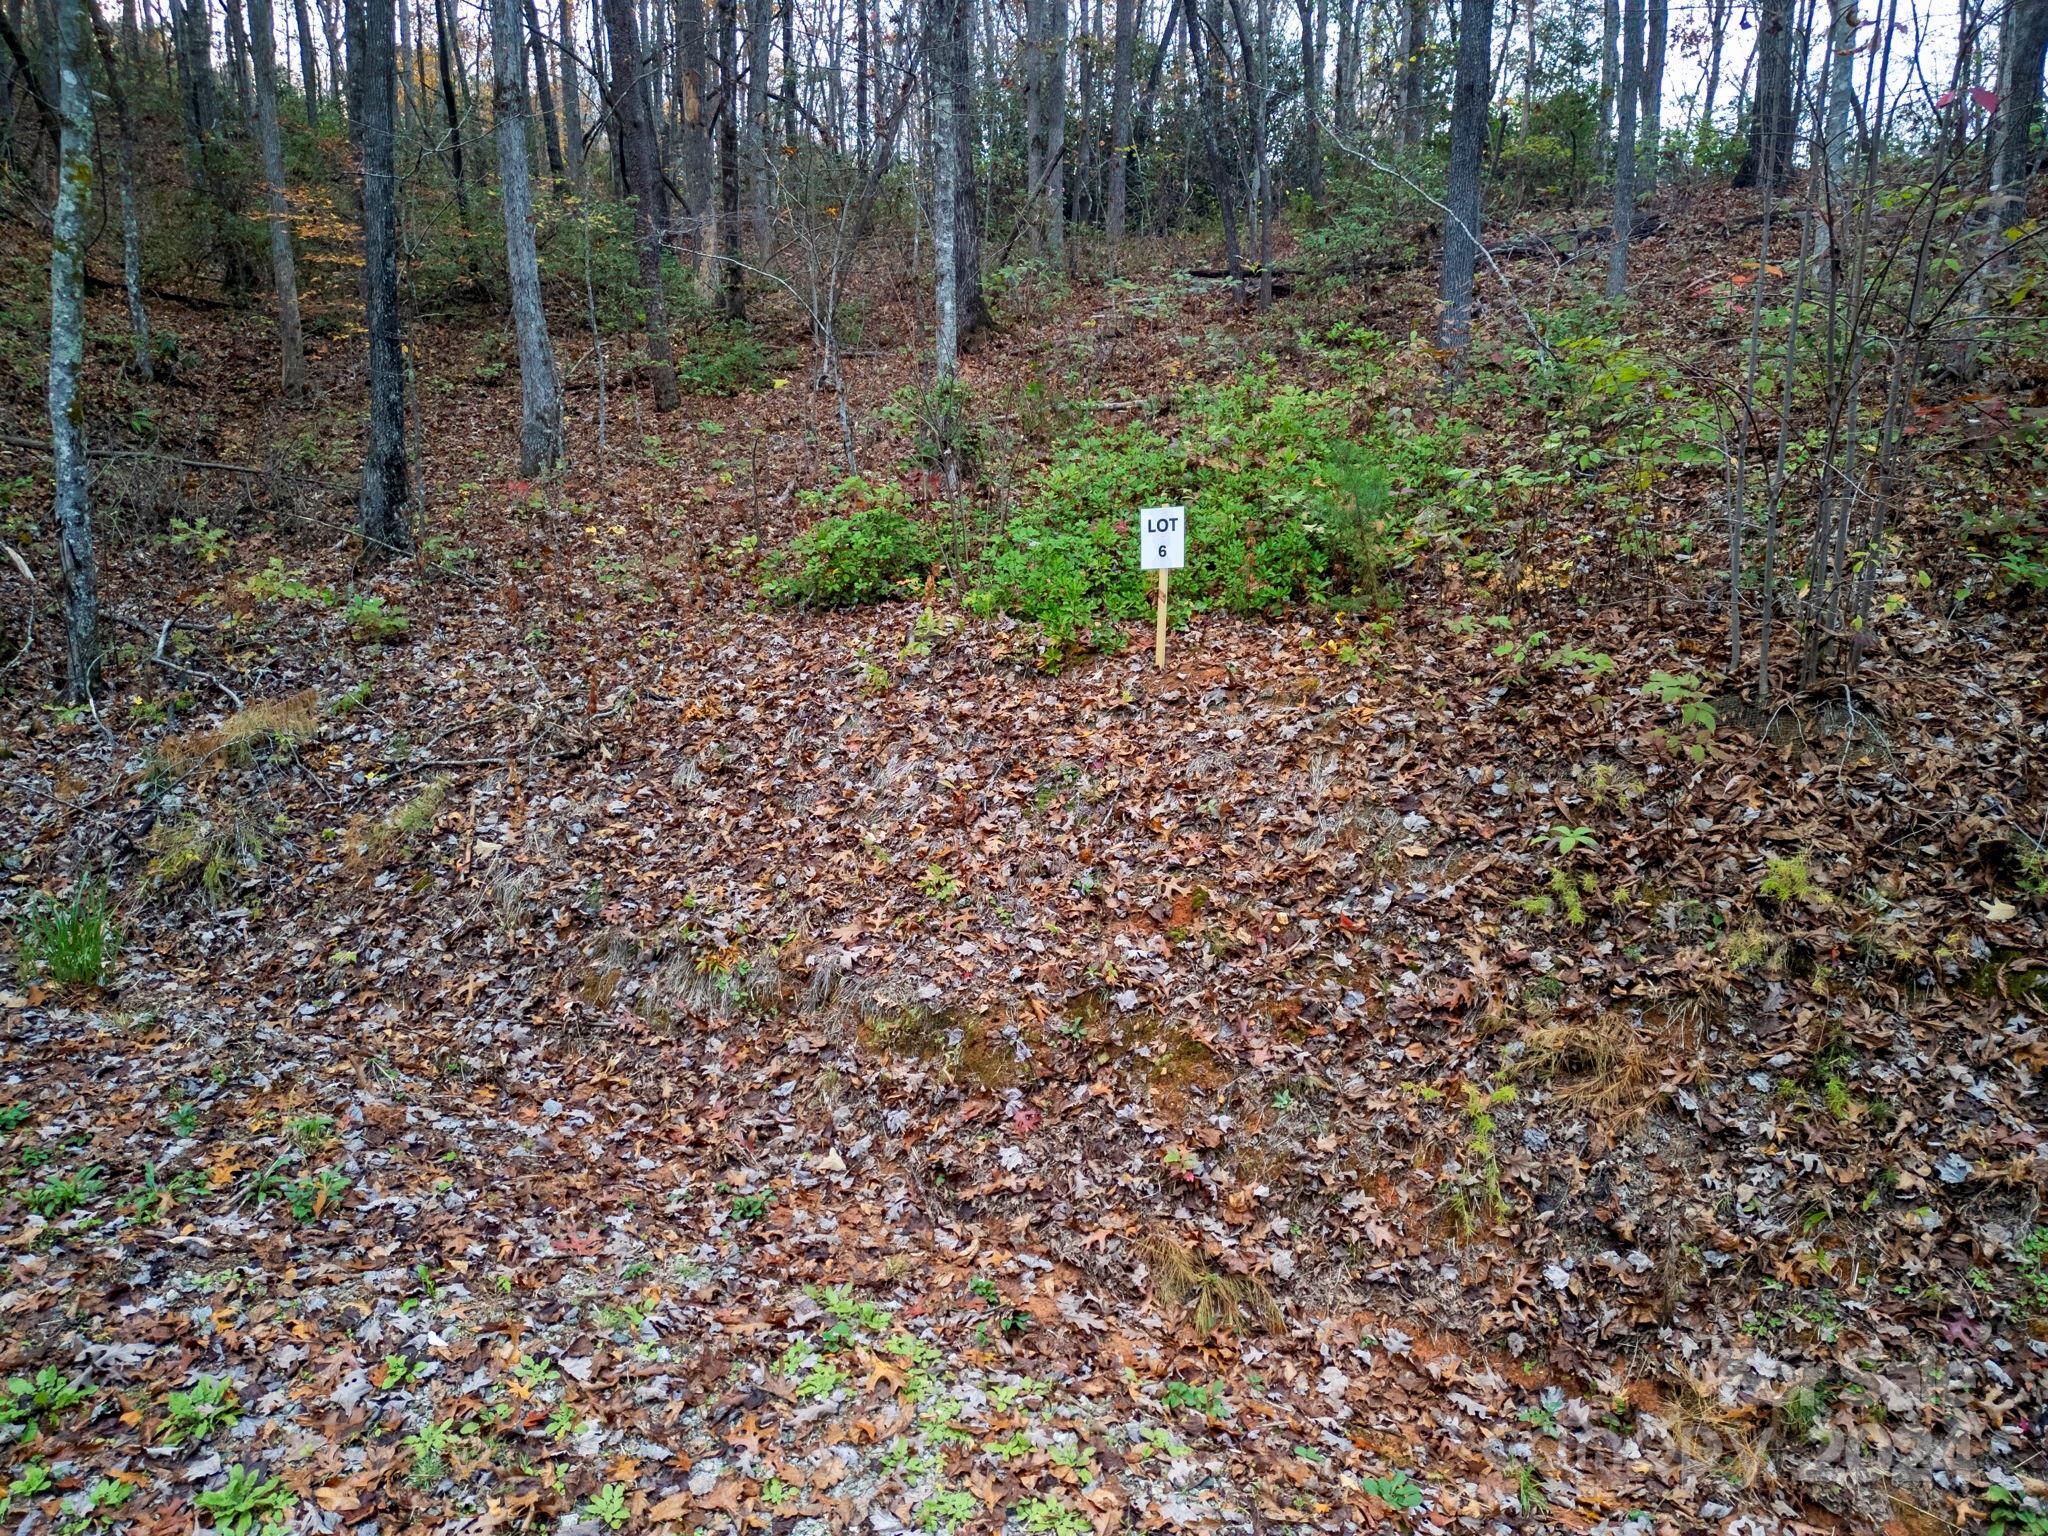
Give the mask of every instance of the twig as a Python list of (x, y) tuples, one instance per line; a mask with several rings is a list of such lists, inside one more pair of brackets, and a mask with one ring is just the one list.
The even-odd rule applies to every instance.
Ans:
[[(226, 697), (237, 712), (245, 709), (245, 703), (241, 696), (218, 677), (208, 672), (183, 665), (168, 658), (165, 652), (169, 636), (178, 622), (173, 618), (166, 618), (157, 634), (155, 650), (150, 659), (170, 671), (208, 683)], [(150, 633), (149, 626), (118, 612), (112, 612), (116, 621), (146, 635)]]
[(26, 608), (27, 618), (25, 634), (20, 648), (11, 660), (0, 668), (0, 672), (10, 671), (26, 657), (33, 643), (36, 612), (36, 603), (39, 587), (30, 568), (23, 557), (11, 545), (0, 545), (0, 550), (4, 552), (30, 588), (30, 597)]

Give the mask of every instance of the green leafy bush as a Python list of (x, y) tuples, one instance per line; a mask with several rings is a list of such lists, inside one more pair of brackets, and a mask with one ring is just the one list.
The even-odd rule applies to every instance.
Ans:
[(927, 529), (909, 514), (907, 498), (899, 487), (874, 484), (855, 476), (839, 484), (829, 502), (852, 509), (814, 524), (771, 558), (771, 573), (765, 585), (769, 597), (777, 603), (827, 608), (876, 603), (909, 596), (936, 556)]
[(699, 396), (730, 396), (762, 388), (767, 383), (768, 355), (744, 323), (710, 323), (682, 349), (676, 367), (678, 382), (685, 391)]
[(1026, 483), (1019, 510), (994, 539), (985, 574), (967, 600), (978, 613), (1009, 613), (1042, 626), (1050, 661), (1074, 646), (1102, 645), (1118, 622), (1144, 618), (1151, 610), (1151, 579), (1138, 569), (1132, 520), (1147, 505), (1184, 504), (1191, 508), (1187, 565), (1172, 581), (1173, 598), (1195, 608), (1265, 615), (1336, 591), (1379, 592), (1387, 569), (1405, 557), (1405, 516), (1397, 510), (1383, 450), (1353, 441), (1348, 398), (1291, 388), (1276, 391), (1263, 375), (1250, 375), (1224, 390), (1194, 394), (1185, 404), (1191, 422), (1176, 442), (1145, 423), (1094, 429), (1062, 449)]

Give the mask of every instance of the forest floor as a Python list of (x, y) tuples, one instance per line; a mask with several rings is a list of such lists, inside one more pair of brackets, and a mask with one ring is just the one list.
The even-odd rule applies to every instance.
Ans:
[[(168, 382), (93, 378), (102, 475), (104, 586), (124, 638), (97, 721), (53, 708), (45, 644), (2, 696), (10, 903), (103, 870), (115, 889), (124, 946), (105, 988), (65, 992), (27, 969), (0, 990), (5, 1460), (21, 1531), (658, 1529), (1736, 1531), (1967, 1530), (2038, 1492), (2048, 1245), (2036, 1223), (2044, 1169), (2044, 637), (2039, 606), (1993, 602), (1936, 514), (1986, 480), (1984, 418), (2038, 410), (2038, 392), (1929, 419), (1928, 474), (1883, 630), (1860, 677), (1756, 712), (1724, 695), (1705, 729), (1647, 680), (1721, 667), (1715, 465), (1637, 485), (1631, 508), (1513, 482), (1556, 424), (1512, 394), (1445, 396), (1422, 270), (1293, 292), (1258, 316), (1164, 250), (1128, 285), (1020, 279), (969, 365), (996, 483), (1102, 407), (1144, 396), (1170, 432), (1177, 388), (1266, 366), (1284, 383), (1331, 376), (1319, 338), (1344, 321), (1386, 337), (1362, 409), (1469, 418), (1468, 467), (1498, 479), (1502, 518), (1420, 554), (1389, 614), (1198, 615), (1154, 672), (1146, 636), (1046, 674), (1020, 626), (917, 602), (822, 616), (760, 602), (760, 565), (842, 472), (835, 419), (788, 322), (768, 386), (657, 420), (612, 358), (601, 450), (589, 343), (567, 335), (574, 468), (538, 484), (510, 474), (517, 401), (495, 320), (455, 315), (414, 334), (427, 557), (359, 572), (347, 532), (358, 398), (345, 269), (311, 303), (322, 396), (302, 409), (275, 400), (264, 312), (162, 306), (183, 354)], [(1639, 255), (1638, 344), (1725, 379), (1739, 368), (1746, 203), (1676, 200)], [(848, 363), (864, 468), (887, 475), (907, 442), (877, 414), (917, 367), (909, 344)], [(1596, 271), (1514, 263), (1539, 314), (1586, 302)], [(915, 340), (912, 284), (875, 271), (866, 334)], [(37, 458), (13, 448), (15, 542), (43, 541)], [(10, 357), (9, 438), (38, 434), (33, 358)], [(32, 251), (0, 273), (17, 308), (37, 302)], [(1481, 365), (1513, 380), (1509, 315)], [(1531, 666), (1530, 645), (1579, 648), (1585, 665)]]

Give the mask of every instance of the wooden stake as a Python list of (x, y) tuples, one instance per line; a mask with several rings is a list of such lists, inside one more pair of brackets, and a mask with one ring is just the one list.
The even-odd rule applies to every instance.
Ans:
[(1155, 644), (1155, 669), (1160, 670), (1164, 669), (1167, 625), (1169, 570), (1162, 567), (1159, 571)]

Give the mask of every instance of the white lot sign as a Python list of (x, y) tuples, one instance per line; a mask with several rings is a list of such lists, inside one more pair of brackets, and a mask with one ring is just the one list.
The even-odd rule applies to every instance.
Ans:
[(1146, 508), (1141, 512), (1141, 571), (1182, 569), (1185, 564), (1186, 508), (1178, 506)]
[(1184, 506), (1143, 508), (1140, 515), (1141, 571), (1158, 571), (1155, 643), (1155, 668), (1164, 669), (1169, 571), (1185, 566), (1187, 514)]

